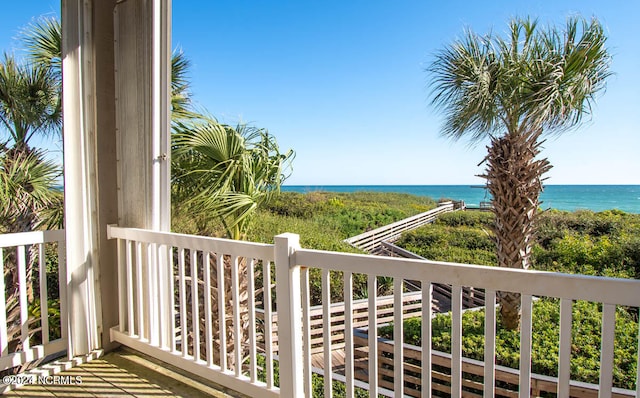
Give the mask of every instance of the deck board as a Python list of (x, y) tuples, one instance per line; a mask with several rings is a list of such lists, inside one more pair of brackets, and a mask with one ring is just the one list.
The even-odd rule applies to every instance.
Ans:
[(219, 398), (242, 397), (242, 395), (205, 381), (191, 375), (187, 376), (182, 374), (178, 369), (128, 349), (121, 349), (107, 354), (103, 357), (59, 373), (60, 376), (78, 376), (82, 378), (82, 382), (74, 385), (63, 385), (59, 384), (47, 385), (37, 384), (24, 386), (3, 395), (7, 397), (47, 397), (117, 397), (128, 398), (135, 397), (139, 398), (188, 397), (214, 397)]

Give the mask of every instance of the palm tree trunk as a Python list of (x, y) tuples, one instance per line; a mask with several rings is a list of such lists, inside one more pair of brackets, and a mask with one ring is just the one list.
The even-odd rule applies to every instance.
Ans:
[[(498, 138), (492, 137), (491, 145), (488, 149), (486, 175), (480, 176), (487, 179), (487, 187), (493, 198), (492, 210), (495, 215), (495, 222), (493, 229), (497, 251), (498, 265), (507, 268), (528, 269), (531, 264), (531, 254), (535, 233), (535, 223), (540, 203), (539, 196), (542, 189), (542, 175), (551, 168), (547, 159), (537, 160), (536, 157), (540, 151), (541, 142), (537, 142), (542, 130), (535, 130), (530, 132), (508, 134)], [(510, 330), (519, 328), (520, 314), (520, 294), (512, 292), (498, 292), (498, 298), (503, 325)]]

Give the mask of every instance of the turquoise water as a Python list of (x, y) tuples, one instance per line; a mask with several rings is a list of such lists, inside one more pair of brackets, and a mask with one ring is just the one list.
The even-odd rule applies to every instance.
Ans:
[[(616, 209), (631, 213), (640, 213), (640, 185), (547, 185), (541, 196), (542, 203), (541, 207), (545, 209), (552, 208), (571, 211), (581, 209), (596, 211)], [(465, 201), (467, 205), (478, 206), (480, 202), (490, 200), (490, 196), (483, 187), (479, 187), (467, 185), (428, 185), (424, 186), (410, 185), (350, 185), (296, 186), (282, 186), (283, 191), (305, 192), (318, 191), (347, 192), (366, 191), (407, 193), (417, 195), (430, 197), (437, 200), (443, 198)]]

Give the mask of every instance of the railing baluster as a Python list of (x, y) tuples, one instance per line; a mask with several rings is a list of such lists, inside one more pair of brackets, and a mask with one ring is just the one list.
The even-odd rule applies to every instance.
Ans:
[(638, 341), (637, 349), (637, 353), (636, 382), (636, 398), (640, 398), (640, 323), (639, 325), (638, 336), (637, 343)]
[(493, 398), (495, 395), (495, 353), (496, 331), (496, 292), (492, 290), (486, 290), (485, 295), (485, 335), (484, 358), (484, 397), (489, 398)]
[(521, 296), (521, 311), (522, 309), (521, 322), (520, 349), (520, 362), (519, 369), (520, 373), (519, 386), (519, 397), (523, 398), (531, 396), (531, 358), (532, 336), (532, 296), (523, 294)]
[(227, 358), (226, 335), (226, 312), (225, 289), (224, 254), (217, 254), (217, 272), (218, 294), (219, 339), (220, 341), (220, 366), (223, 371), (227, 370)]
[(236, 377), (240, 377), (241, 373), (242, 347), (242, 336), (241, 319), (239, 298), (239, 260), (237, 256), (233, 256), (231, 271), (231, 277), (233, 304), (233, 311), (234, 323), (233, 327), (234, 335), (234, 362), (235, 360), (234, 368)]
[(173, 354), (176, 350), (176, 329), (175, 325), (176, 319), (175, 314), (174, 275), (174, 258), (173, 254), (174, 248), (168, 245), (167, 250), (167, 280), (168, 290), (167, 305), (169, 328), (169, 351)]
[(204, 263), (203, 261), (204, 272), (203, 276), (204, 280), (204, 290), (203, 294), (204, 300), (205, 322), (205, 341), (207, 366), (211, 367), (213, 364), (213, 347), (212, 316), (211, 299), (212, 301), (211, 284), (211, 274), (210, 270), (211, 266), (210, 261), (211, 259), (210, 252), (206, 252), (204, 256)]
[(322, 300), (323, 322), (323, 335), (324, 375), (324, 397), (332, 397), (332, 361), (331, 338), (331, 303), (330, 280), (329, 269), (324, 269), (322, 272)]
[(145, 290), (143, 288), (142, 257), (142, 242), (136, 242), (136, 270), (135, 274), (136, 280), (137, 313), (137, 317), (138, 325), (137, 334), (140, 339), (144, 339), (145, 337), (144, 324), (145, 320), (143, 306), (143, 295)]
[(570, 369), (572, 326), (572, 300), (564, 298), (560, 299), (560, 326), (559, 349), (558, 381), (557, 392), (559, 398), (568, 398), (570, 393)]
[(378, 394), (378, 355), (377, 332), (377, 280), (375, 275), (368, 275), (368, 320), (369, 359), (369, 394), (370, 398), (377, 398)]
[[(68, 310), (66, 281), (67, 279), (66, 250), (66, 242), (63, 240), (58, 242), (58, 251), (57, 255), (58, 263), (58, 283), (60, 303), (60, 322), (61, 338), (67, 341), (69, 323), (68, 325)], [(70, 350), (68, 350), (67, 357), (71, 356)]]
[(157, 295), (156, 308), (157, 314), (158, 346), (163, 349), (167, 347), (166, 340), (168, 332), (166, 318), (167, 317), (166, 298), (167, 293), (166, 286), (166, 265), (167, 263), (163, 257), (163, 250), (164, 246), (157, 243), (154, 247), (154, 267), (156, 267), (156, 283)]
[(271, 262), (266, 260), (263, 264), (263, 274), (264, 320), (265, 354), (266, 380), (267, 389), (272, 389), (274, 384), (273, 363), (273, 329), (272, 298), (271, 269)]
[(255, 264), (253, 258), (249, 258), (247, 266), (248, 290), (248, 298), (249, 332), (249, 354), (250, 358), (249, 367), (249, 376), (252, 383), (255, 383), (257, 379), (256, 348), (256, 321), (255, 291), (254, 268)]
[(180, 323), (181, 345), (182, 356), (187, 358), (188, 351), (187, 347), (188, 343), (188, 324), (186, 314), (187, 314), (186, 303), (185, 268), (185, 248), (179, 248), (178, 268), (179, 278), (180, 314)]
[(191, 304), (192, 308), (192, 320), (193, 342), (193, 356), (195, 361), (200, 360), (200, 343), (199, 324), (200, 320), (199, 311), (198, 282), (198, 263), (197, 259), (198, 255), (198, 251), (194, 249), (190, 249), (191, 280), (192, 302)]
[(462, 287), (453, 285), (452, 288), (452, 299), (451, 303), (452, 311), (451, 351), (452, 356), (451, 371), (451, 393), (452, 397), (461, 397), (462, 385), (461, 381), (462, 373), (462, 311)]
[(353, 397), (355, 393), (354, 386), (354, 363), (353, 328), (353, 276), (351, 272), (344, 272), (344, 296), (345, 308), (344, 312), (345, 326), (345, 368), (346, 390), (346, 397)]
[(159, 334), (160, 330), (158, 322), (158, 316), (157, 312), (158, 298), (157, 268), (155, 255), (156, 253), (156, 243), (149, 243), (146, 245), (147, 269), (148, 278), (146, 282), (148, 295), (148, 303), (149, 343), (154, 346), (159, 346)]
[(393, 294), (394, 298), (394, 325), (393, 329), (394, 337), (394, 389), (396, 397), (404, 395), (404, 390), (403, 347), (404, 343), (403, 322), (403, 282), (402, 278), (395, 277), (394, 280), (394, 290)]
[(614, 341), (615, 333), (615, 318), (616, 306), (612, 304), (602, 304), (603, 313), (602, 314), (601, 352), (599, 390), (599, 398), (610, 398), (611, 394), (613, 377)]
[(125, 265), (126, 260), (124, 247), (125, 243), (122, 239), (117, 239), (116, 243), (117, 247), (117, 270), (118, 296), (119, 322), (118, 329), (121, 333), (125, 331), (126, 303), (126, 291), (125, 280), (126, 276)]
[(312, 397), (312, 378), (311, 355), (311, 327), (310, 304), (309, 270), (310, 269), (306, 267), (301, 267), (301, 278), (302, 306), (303, 328), (303, 356), (304, 366), (303, 370), (304, 374), (304, 390), (307, 397)]
[(25, 351), (29, 349), (30, 345), (28, 329), (28, 314), (27, 291), (26, 268), (26, 261), (25, 246), (18, 246), (17, 250), (19, 287), (19, 302), (20, 308), (21, 330), (21, 334), (22, 350)]
[(43, 243), (38, 243), (38, 258), (40, 294), (41, 328), (42, 342), (43, 346), (49, 343), (49, 330), (48, 317), (47, 282), (45, 254), (45, 248)]
[(432, 352), (431, 344), (432, 326), (431, 320), (432, 318), (432, 300), (433, 288), (431, 282), (426, 280), (421, 280), (422, 296), (422, 309), (421, 313), (422, 319), (421, 331), (422, 339), (422, 353), (421, 357), (422, 379), (422, 397), (424, 398), (431, 397), (432, 389)]
[(126, 302), (127, 308), (127, 327), (128, 335), (131, 336), (135, 335), (134, 323), (135, 307), (135, 302), (133, 294), (134, 274), (134, 270), (135, 264), (133, 258), (133, 242), (130, 240), (125, 240), (125, 252), (126, 262), (125, 267), (126, 275), (125, 279), (126, 283), (126, 290), (127, 298)]
[(8, 355), (8, 336), (7, 331), (6, 308), (6, 291), (4, 277), (4, 253), (2, 248), (0, 248), (0, 275), (3, 277), (0, 277), (0, 342), (1, 356), (5, 356)]

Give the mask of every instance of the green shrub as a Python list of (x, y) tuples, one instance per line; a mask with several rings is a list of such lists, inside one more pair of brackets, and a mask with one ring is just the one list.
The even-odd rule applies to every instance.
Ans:
[(465, 225), (454, 227), (437, 223), (413, 231), (405, 232), (396, 244), (421, 256), (432, 260), (485, 265), (496, 265), (497, 261), (495, 253), (495, 246), (487, 230)]
[[(633, 278), (640, 278), (640, 215), (613, 210), (596, 213), (589, 211), (566, 212), (551, 210), (541, 214), (538, 220), (537, 242), (533, 248), (532, 264), (534, 269), (561, 272)], [(491, 213), (469, 211), (443, 214), (435, 223), (404, 234), (397, 244), (404, 248), (431, 260), (490, 265), (496, 265), (495, 247), (491, 239), (490, 225), (493, 219)]]
[[(316, 398), (320, 398), (324, 397), (324, 377), (312, 372), (312, 397)], [(339, 398), (346, 398), (346, 384), (338, 381), (332, 381), (332, 397)], [(265, 355), (258, 355), (257, 358), (258, 375), (258, 380), (266, 383), (266, 373), (265, 369), (266, 365)], [(369, 397), (368, 391), (357, 387), (354, 388), (354, 398), (365, 398)], [(278, 387), (280, 386), (279, 368), (277, 360), (274, 364), (274, 385)]]
[(483, 227), (488, 228), (493, 224), (494, 218), (493, 214), (489, 212), (473, 211), (457, 211), (455, 212), (447, 213), (440, 216), (435, 224), (447, 225), (453, 227), (463, 226), (474, 227)]

